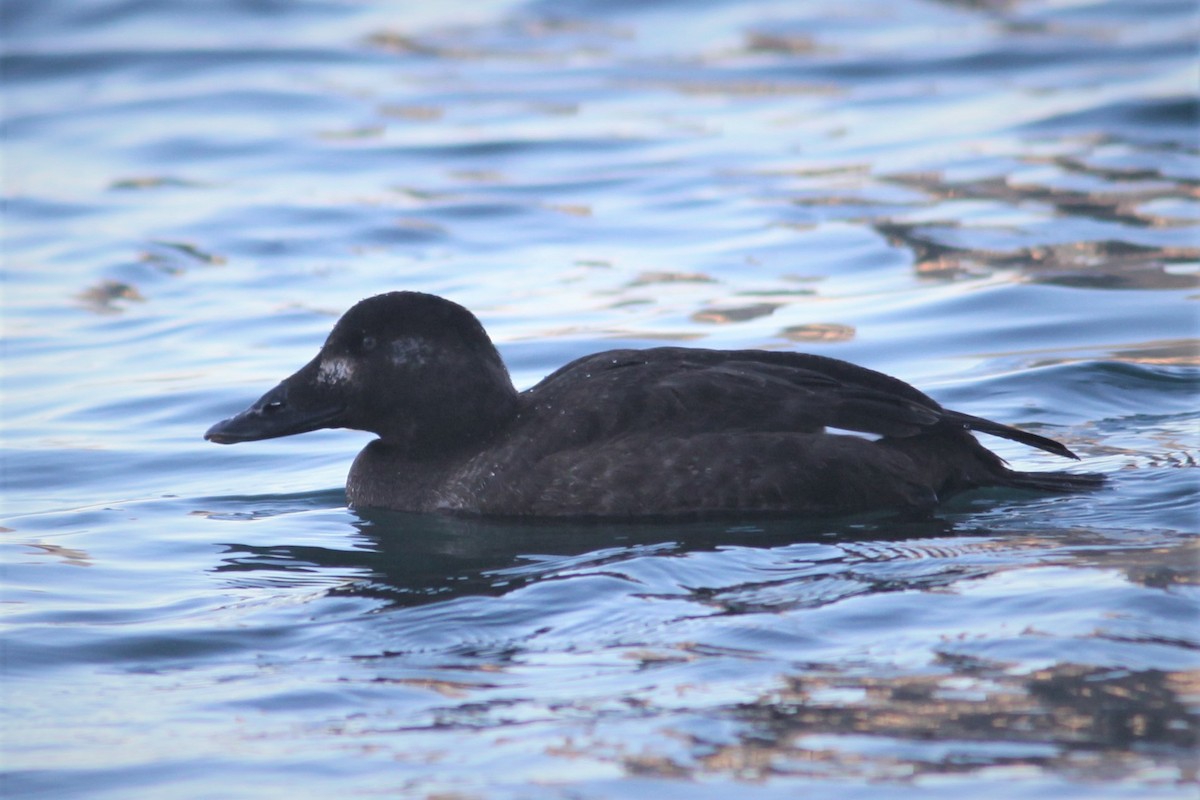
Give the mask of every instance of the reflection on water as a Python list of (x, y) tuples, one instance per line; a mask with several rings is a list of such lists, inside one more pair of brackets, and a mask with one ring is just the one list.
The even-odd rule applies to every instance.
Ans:
[[(1195, 541), (1164, 550), (1161, 543), (1116, 532), (971, 529), (971, 517), (910, 522), (884, 519), (843, 522), (762, 521), (732, 527), (700, 522), (685, 525), (521, 524), (369, 511), (360, 517), (357, 549), (230, 546), (219, 575), (266, 574), (274, 581), (325, 569), (359, 576), (330, 590), (329, 597), (372, 597), (388, 610), (352, 651), (362, 670), (355, 680), (426, 693), (434, 716), (394, 730), (395, 746), (433, 754), (416, 734), (509, 728), (520, 718), (523, 735), (546, 741), (550, 755), (615, 766), (628, 775), (695, 780), (863, 779), (919, 783), (934, 776), (987, 774), (1027, 779), (1052, 775), (1086, 784), (1137, 778), (1153, 788), (1195, 781), (1195, 770), (1174, 758), (1196, 748), (1200, 719), (1192, 700), (1200, 683), (1195, 657), (1160, 660), (1165, 669), (1127, 660), (1122, 667), (1082, 648), (1075, 658), (1049, 658), (1071, 640), (1105, 642), (1114, 654), (1128, 645), (1195, 652), (1195, 606), (1182, 598), (1200, 584)], [(1129, 593), (1125, 615), (1150, 602), (1158, 623), (1095, 620), (1096, 629), (1051, 621), (1070, 601), (1039, 622), (1015, 609), (1023, 602), (1044, 602), (1082, 579), (1101, 594)], [(607, 722), (563, 745), (541, 728), (557, 718), (596, 714), (597, 692), (608, 684), (624, 687), (621, 702), (603, 712)], [(933, 658), (910, 663), (904, 655), (881, 671), (877, 636), (894, 627), (900, 654), (926, 637)], [(650, 719), (674, 741), (670, 747), (628, 746), (619, 733), (630, 719)], [(572, 695), (539, 697), (536, 688), (550, 674), (579, 659)], [(1043, 590), (1016, 597), (1002, 585), (1022, 581), (1027, 569)], [(376, 728), (355, 722), (343, 734), (374, 741)], [(1006, 622), (1014, 612), (1034, 627), (1016, 631)], [(775, 678), (740, 683), (741, 672)], [(890, 596), (903, 614), (887, 610)], [(740, 553), (736, 568), (725, 556)]]
[(823, 543), (852, 531), (855, 537), (903, 541), (945, 535), (952, 527), (943, 520), (864, 522), (849, 527), (821, 522), (747, 521), (731, 528), (723, 522), (628, 523), (540, 521), (507, 522), (482, 519), (417, 515), (379, 510), (361, 510), (357, 525), (361, 538), (354, 551), (331, 550), (317, 547), (226, 545), (228, 554), (217, 572), (271, 573), (274, 577), (317, 569), (349, 567), (372, 578), (368, 581), (338, 587), (337, 592), (384, 599), (399, 605), (415, 605), (473, 595), (502, 595), (533, 582), (555, 578), (564, 569), (598, 568), (642, 554), (666, 556), (715, 551), (732, 545), (763, 547), (804, 542)]
[[(906, 781), (939, 774), (959, 774), (980, 769), (1046, 769), (1087, 781), (1113, 779), (1141, 771), (1152, 773), (1159, 768), (1154, 748), (1193, 750), (1197, 744), (1197, 716), (1182, 700), (1200, 689), (1200, 674), (1099, 668), (1062, 663), (1021, 676), (1009, 675), (1002, 664), (947, 658), (943, 674), (924, 676), (865, 677), (815, 671), (790, 679), (786, 688), (738, 709), (739, 719), (750, 722), (753, 737), (733, 745), (719, 745), (683, 773), (735, 770), (744, 779), (761, 779), (777, 774), (812, 777), (847, 775)], [(681, 768), (669, 762), (652, 768), (676, 774)], [(1190, 770), (1170, 778), (1195, 782), (1197, 776)]]

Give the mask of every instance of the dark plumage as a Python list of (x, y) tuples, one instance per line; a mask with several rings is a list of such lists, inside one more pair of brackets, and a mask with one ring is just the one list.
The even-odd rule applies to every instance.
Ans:
[[(887, 509), (926, 509), (954, 493), (986, 485), (1059, 492), (1091, 489), (1103, 482), (1101, 475), (1015, 472), (975, 440), (970, 430), (1010, 439), (1065, 457), (1077, 458), (1067, 447), (1045, 437), (947, 409), (901, 380), (839, 360), (808, 354), (751, 350), (723, 351), (671, 347), (607, 351), (572, 361), (527, 391), (518, 394), (495, 347), (476, 318), (463, 307), (433, 295), (395, 291), (359, 302), (339, 320), (317, 357), (241, 414), (212, 426), (205, 438), (221, 444), (263, 439), (328, 427), (354, 428), (378, 434), (351, 467), (346, 491), (352, 506), (501, 515), (622, 517), (741, 512), (842, 513)], [(873, 434), (879, 439), (826, 432), (827, 427)]]

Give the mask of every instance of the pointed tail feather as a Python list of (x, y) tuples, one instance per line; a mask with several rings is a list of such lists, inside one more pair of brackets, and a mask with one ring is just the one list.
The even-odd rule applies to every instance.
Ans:
[(1025, 472), (1006, 470), (1003, 485), (1013, 488), (1050, 492), (1065, 493), (1085, 492), (1097, 489), (1105, 484), (1107, 478), (1101, 473), (1086, 473), (1076, 474), (1064, 472)]
[[(944, 418), (971, 430), (1015, 441), (1057, 455), (1077, 460), (1080, 458), (1068, 448), (1055, 440), (986, 419), (954, 411), (947, 411)], [(1053, 474), (1066, 474), (1064, 473), (1049, 473)]]

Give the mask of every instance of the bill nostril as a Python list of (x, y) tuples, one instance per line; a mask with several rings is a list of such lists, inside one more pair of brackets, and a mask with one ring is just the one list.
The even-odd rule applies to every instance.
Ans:
[(265, 404), (263, 408), (263, 413), (276, 413), (283, 409), (284, 405), (283, 401), (279, 400), (272, 400)]

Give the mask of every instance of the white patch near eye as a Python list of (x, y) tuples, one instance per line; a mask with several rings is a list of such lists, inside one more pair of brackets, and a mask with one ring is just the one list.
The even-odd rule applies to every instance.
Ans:
[(354, 365), (351, 360), (344, 358), (330, 358), (322, 361), (319, 368), (317, 377), (318, 381), (324, 384), (337, 384), (349, 382), (353, 378), (354, 372)]
[(391, 344), (392, 361), (398, 365), (420, 366), (428, 359), (427, 341), (413, 337), (394, 340)]

